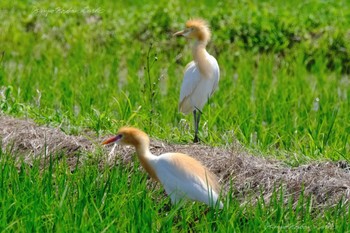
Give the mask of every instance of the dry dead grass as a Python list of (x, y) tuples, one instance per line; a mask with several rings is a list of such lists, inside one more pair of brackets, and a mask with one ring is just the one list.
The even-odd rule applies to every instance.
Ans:
[[(350, 195), (350, 168), (347, 162), (316, 162), (293, 168), (280, 161), (273, 160), (251, 155), (235, 142), (230, 149), (195, 144), (185, 145), (176, 145), (154, 140), (153, 139), (151, 149), (154, 154), (175, 151), (189, 154), (199, 160), (218, 176), (226, 192), (232, 182), (234, 189), (233, 195), (242, 202), (253, 200), (262, 195), (268, 201), (276, 187), (283, 187), (286, 198), (292, 196), (296, 205), (300, 193), (304, 190), (304, 194), (313, 198), (313, 205), (318, 207), (335, 205), (342, 198), (344, 203), (349, 203)], [(0, 116), (0, 135), (2, 148), (14, 155), (17, 160), (21, 155), (26, 163), (31, 164), (34, 158), (39, 158), (43, 161), (47, 160), (50, 155), (65, 158), (72, 170), (78, 165), (83, 164), (84, 159), (78, 160), (78, 156), (83, 159), (86, 154), (101, 150), (101, 139), (88, 134), (84, 136), (75, 136), (67, 135), (57, 128), (39, 126), (30, 120), (23, 120)], [(107, 159), (103, 162), (111, 165), (120, 162), (130, 162), (134, 152), (133, 148), (118, 147), (112, 153), (109, 146), (105, 152)]]

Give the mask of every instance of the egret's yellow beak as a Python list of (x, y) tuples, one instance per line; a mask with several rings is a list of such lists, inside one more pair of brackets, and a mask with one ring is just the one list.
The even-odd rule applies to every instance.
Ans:
[(180, 30), (182, 31), (179, 31), (173, 34), (173, 36), (184, 36), (185, 32), (185, 30)]
[(121, 140), (121, 135), (117, 135), (117, 136), (112, 137), (102, 142), (103, 145), (109, 144), (115, 142), (117, 142), (120, 138)]

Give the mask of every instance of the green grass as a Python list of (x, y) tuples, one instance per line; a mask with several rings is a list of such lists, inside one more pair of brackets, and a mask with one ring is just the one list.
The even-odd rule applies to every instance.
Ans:
[(190, 230), (198, 232), (253, 232), (272, 231), (293, 232), (297, 230), (303, 232), (318, 231), (331, 232), (345, 232), (350, 230), (348, 223), (350, 216), (348, 207), (342, 204), (328, 209), (322, 213), (311, 208), (312, 199), (301, 196), (295, 208), (283, 204), (283, 191), (276, 191), (273, 195), (271, 203), (265, 203), (261, 198), (256, 205), (241, 205), (230, 193), (224, 201), (229, 204), (222, 210), (208, 209), (207, 205), (187, 203), (183, 206), (170, 206), (170, 198), (162, 198), (164, 192), (157, 186), (149, 189), (146, 184), (147, 176), (138, 170), (138, 162), (133, 166), (118, 166), (98, 168), (99, 157), (91, 157), (84, 166), (80, 167), (72, 173), (64, 161), (49, 160), (43, 170), (36, 161), (32, 166), (22, 163), (15, 163), (10, 155), (2, 152), (0, 163), (1, 170), (0, 177), (0, 202), (1, 206), (0, 227), (0, 232), (146, 232), (169, 232), (173, 231), (186, 232)]
[(7, 114), (19, 116), (27, 115), (39, 122), (59, 125), (69, 133), (79, 133), (80, 128), (90, 128), (98, 134), (105, 131), (115, 131), (121, 126), (127, 124), (134, 125), (145, 130), (152, 136), (175, 142), (189, 142), (192, 137), (192, 116), (183, 116), (177, 109), (183, 69), (191, 59), (190, 47), (185, 40), (171, 37), (173, 32), (182, 28), (187, 19), (194, 16), (202, 16), (211, 23), (214, 38), (207, 48), (216, 57), (221, 68), (221, 78), (218, 90), (203, 111), (201, 137), (205, 143), (215, 145), (229, 144), (232, 139), (237, 139), (248, 147), (285, 159), (285, 152), (297, 153), (298, 157), (339, 160), (349, 155), (349, 99), (350, 91), (349, 80), (350, 66), (349, 23), (350, 9), (347, 1), (302, 1), (291, 4), (280, 2), (265, 2), (221, 3), (217, 6), (208, 3), (197, 7), (190, 2), (188, 7), (181, 7), (182, 1), (143, 4), (113, 3), (91, 1), (87, 3), (67, 2), (2, 2), (1, 27), (2, 56), (1, 61), (0, 85), (2, 92), (8, 92), (1, 100), (1, 110)]
[[(201, 4), (196, 1), (98, 1), (28, 1), (0, 1), (0, 113), (20, 117), (30, 117), (39, 123), (55, 126), (70, 134), (78, 134), (87, 129), (94, 131), (97, 135), (115, 132), (121, 125), (132, 125), (143, 129), (153, 137), (176, 143), (186, 143), (192, 141), (193, 127), (192, 116), (183, 116), (177, 109), (183, 69), (192, 58), (190, 47), (185, 40), (171, 37), (172, 33), (183, 28), (185, 21), (192, 17), (203, 17), (209, 21), (213, 32), (212, 42), (208, 46), (208, 51), (216, 57), (221, 69), (220, 87), (203, 110), (200, 133), (203, 143), (213, 145), (230, 145), (233, 140), (239, 140), (246, 148), (279, 158), (295, 166), (313, 159), (349, 160), (350, 106), (350, 58), (350, 5), (347, 0), (333, 1), (227, 1), (223, 2), (205, 1)], [(344, 207), (333, 207), (321, 214), (304, 206), (294, 209), (277, 201), (271, 204), (260, 203), (256, 206), (242, 206), (234, 198), (228, 208), (217, 214), (211, 209), (207, 215), (202, 214), (206, 207), (196, 205), (163, 210), (170, 200), (158, 199), (163, 195), (160, 189), (148, 190), (145, 184), (146, 176), (133, 167), (116, 166), (99, 170), (94, 162), (70, 175), (64, 162), (52, 161), (41, 174), (37, 164), (30, 168), (24, 164), (18, 174), (10, 156), (4, 151), (1, 155), (2, 173), (0, 229), (4, 231), (100, 231), (154, 229), (165, 231), (194, 228), (199, 231), (245, 231), (249, 232), (270, 231), (349, 230), (345, 224), (349, 216)]]

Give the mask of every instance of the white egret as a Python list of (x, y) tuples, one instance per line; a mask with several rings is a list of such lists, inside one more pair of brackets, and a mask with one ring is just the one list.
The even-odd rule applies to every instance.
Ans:
[(124, 127), (119, 130), (116, 136), (110, 138), (103, 142), (103, 144), (115, 143), (123, 145), (131, 145), (135, 147), (138, 158), (143, 167), (153, 179), (160, 182), (163, 186), (166, 192), (170, 197), (173, 204), (177, 203), (183, 199), (189, 199), (202, 202), (212, 206), (218, 204), (219, 208), (223, 208), (223, 204), (219, 200), (219, 186), (215, 175), (212, 173), (198, 161), (188, 155), (180, 153), (167, 153), (157, 156), (152, 154), (149, 148), (150, 140), (146, 133), (138, 129), (130, 127)]
[(218, 85), (220, 74), (219, 66), (216, 59), (206, 51), (206, 46), (210, 39), (211, 34), (207, 23), (201, 19), (194, 19), (186, 22), (186, 27), (184, 30), (174, 33), (174, 36), (182, 36), (194, 40), (192, 50), (193, 60), (186, 66), (182, 85), (180, 93), (179, 110), (185, 114), (193, 112), (195, 129), (194, 142), (199, 142), (198, 131), (199, 123), (203, 107), (216, 89)]

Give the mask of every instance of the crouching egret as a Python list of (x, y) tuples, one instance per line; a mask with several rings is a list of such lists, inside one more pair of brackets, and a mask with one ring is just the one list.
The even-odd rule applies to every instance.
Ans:
[(116, 136), (110, 138), (103, 142), (103, 144), (115, 143), (123, 145), (130, 145), (135, 147), (138, 158), (143, 167), (153, 179), (160, 182), (171, 199), (172, 204), (176, 204), (182, 199), (189, 199), (202, 202), (207, 204), (210, 206), (214, 206), (218, 202), (219, 207), (223, 209), (223, 204), (219, 200), (219, 185), (214, 174), (212, 173), (198, 161), (188, 155), (180, 153), (167, 153), (157, 156), (152, 154), (149, 148), (150, 144), (150, 140), (146, 133), (138, 129), (130, 127), (124, 127), (119, 130)]
[(210, 39), (211, 34), (207, 23), (201, 19), (188, 20), (185, 29), (181, 31), (174, 33), (174, 36), (182, 36), (194, 40), (192, 49), (193, 61), (186, 65), (184, 76), (180, 93), (179, 110), (185, 114), (193, 112), (195, 129), (194, 142), (199, 142), (198, 134), (198, 130), (200, 118), (202, 112), (202, 108), (216, 89), (219, 81), (220, 72), (218, 64), (215, 58), (206, 51), (206, 46)]

